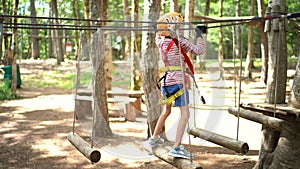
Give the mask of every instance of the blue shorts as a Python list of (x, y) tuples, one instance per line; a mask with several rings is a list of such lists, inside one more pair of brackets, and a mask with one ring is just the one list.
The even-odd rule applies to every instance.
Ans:
[[(162, 89), (163, 94), (167, 97), (171, 96), (184, 87), (183, 86), (182, 84), (175, 84), (173, 85), (167, 86), (163, 86), (161, 87)], [(174, 105), (177, 106), (185, 106), (185, 98), (183, 93), (182, 95), (181, 95), (177, 98), (176, 99)], [(186, 95), (186, 103), (189, 104), (189, 94), (187, 89), (185, 93)]]

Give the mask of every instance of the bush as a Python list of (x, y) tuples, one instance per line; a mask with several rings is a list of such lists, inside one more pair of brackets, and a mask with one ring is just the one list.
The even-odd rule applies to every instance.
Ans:
[(7, 79), (4, 79), (3, 83), (4, 84), (0, 85), (0, 100), (6, 100), (15, 99), (16, 97), (16, 95), (12, 93), (11, 89), (10, 88), (11, 80)]

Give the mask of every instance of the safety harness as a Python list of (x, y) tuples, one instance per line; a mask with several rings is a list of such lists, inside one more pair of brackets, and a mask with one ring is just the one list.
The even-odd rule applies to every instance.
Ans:
[[(192, 77), (194, 74), (194, 68), (192, 63), (190, 59), (187, 55), (186, 51), (183, 49), (176, 38), (172, 38), (172, 41), (170, 43), (167, 48), (165, 53), (162, 53), (164, 62), (165, 63), (165, 67), (159, 69), (161, 74), (162, 73), (165, 72), (165, 73), (159, 80), (157, 84), (157, 86), (160, 90), (160, 88), (158, 84), (162, 80), (164, 80), (164, 84), (166, 84), (166, 78), (169, 70), (170, 71), (184, 71), (189, 73)], [(189, 69), (185, 70), (180, 66), (170, 66), (169, 62), (167, 61), (167, 57), (168, 53), (171, 49), (171, 47), (175, 44), (181, 51), (181, 53), (184, 57), (184, 62), (187, 64), (188, 68)], [(170, 94), (166, 88), (166, 90), (167, 96), (162, 96), (159, 101), (161, 105), (165, 104), (167, 105), (172, 104), (174, 100), (175, 100), (184, 93), (183, 89), (179, 89), (175, 94), (171, 95)], [(171, 38), (172, 37), (165, 37), (167, 38)], [(164, 51), (162, 50), (161, 50), (162, 52)], [(180, 47), (178, 46), (180, 45)]]

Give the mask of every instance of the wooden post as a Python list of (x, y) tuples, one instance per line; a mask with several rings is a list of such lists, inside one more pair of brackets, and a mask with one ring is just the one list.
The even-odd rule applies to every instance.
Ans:
[(247, 109), (240, 108), (240, 112), (238, 112), (238, 108), (230, 107), (229, 106), (228, 111), (229, 113), (234, 115), (237, 116), (239, 115), (241, 117), (252, 121), (257, 122), (270, 127), (272, 128), (280, 131), (283, 128), (285, 121), (280, 119), (268, 116), (261, 114), (258, 113), (250, 110), (245, 110)]
[(178, 158), (170, 156), (166, 153), (168, 153), (170, 149), (170, 146), (157, 146), (152, 148), (152, 152), (151, 150), (149, 151), (155, 155), (155, 156), (164, 161), (180, 169), (202, 169), (202, 167), (198, 164), (190, 161), (190, 159)]
[(78, 150), (87, 158), (93, 163), (95, 163), (99, 161), (101, 157), (101, 153), (97, 150), (94, 149), (89, 145), (79, 136), (76, 133), (70, 132), (67, 137), (68, 139), (74, 146)]
[(249, 151), (249, 147), (247, 143), (231, 138), (221, 135), (214, 133), (213, 132), (197, 128), (193, 128), (193, 129), (188, 130), (188, 133), (192, 135), (203, 139), (211, 142), (222, 146), (235, 151), (239, 153), (245, 154)]

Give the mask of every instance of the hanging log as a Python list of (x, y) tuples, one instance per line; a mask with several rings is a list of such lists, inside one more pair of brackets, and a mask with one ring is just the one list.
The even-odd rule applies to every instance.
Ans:
[(235, 151), (236, 152), (240, 153), (245, 154), (249, 151), (249, 147), (247, 143), (241, 141), (228, 137), (218, 134), (212, 132), (207, 130), (196, 128), (194, 128), (187, 131), (187, 132), (192, 135), (208, 141), (222, 146)]
[(257, 112), (252, 111), (241, 108), (240, 107), (240, 112), (238, 112), (238, 108), (230, 107), (229, 106), (228, 111), (229, 113), (252, 121), (257, 122), (270, 127), (272, 128), (280, 131), (283, 128), (285, 121), (277, 118), (272, 117), (257, 113)]
[(190, 159), (179, 158), (170, 156), (169, 157), (168, 153), (171, 147), (169, 146), (157, 146), (153, 148), (151, 149), (153, 150), (147, 150), (157, 157), (162, 160), (180, 169), (202, 169), (202, 167), (198, 164), (190, 161)]
[(74, 146), (78, 150), (87, 158), (93, 163), (97, 163), (99, 161), (101, 157), (101, 153), (99, 151), (92, 148), (91, 147), (88, 143), (75, 133), (71, 132), (70, 132), (67, 137), (68, 139)]

